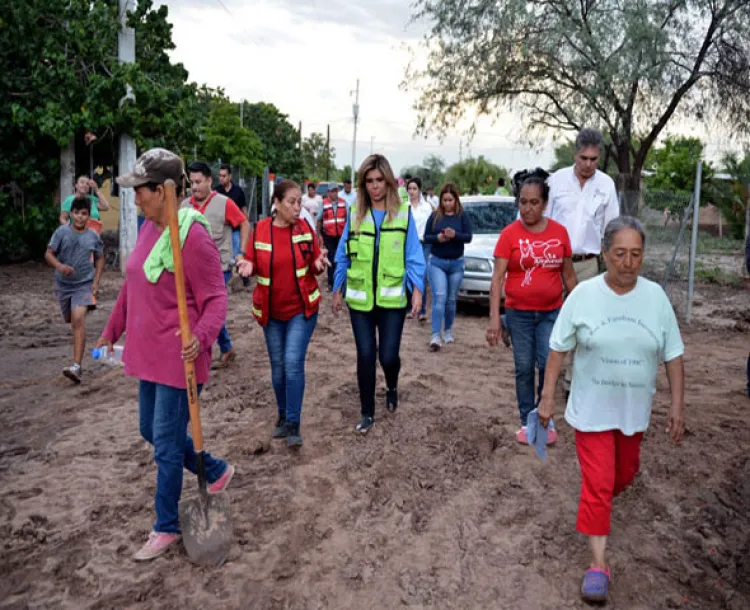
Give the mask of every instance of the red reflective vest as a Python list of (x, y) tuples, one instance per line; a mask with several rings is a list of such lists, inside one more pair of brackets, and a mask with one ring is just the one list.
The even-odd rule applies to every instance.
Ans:
[[(256, 228), (252, 246), (255, 251), (255, 273), (257, 282), (252, 299), (252, 314), (262, 326), (266, 326), (270, 318), (271, 304), (271, 287), (273, 280), (273, 269), (272, 264), (274, 247), (279, 248), (290, 247), (286, 244), (273, 244), (272, 217), (260, 221)], [(297, 284), (303, 304), (305, 317), (309, 318), (318, 311), (321, 297), (316, 277), (311, 265), (314, 263), (313, 242), (315, 236), (311, 226), (303, 219), (299, 219), (292, 231), (291, 244), (294, 255)]]
[(338, 199), (337, 206), (334, 214), (333, 204), (327, 199), (323, 203), (322, 224), (324, 234), (330, 237), (341, 237), (347, 220), (347, 209), (345, 201)]

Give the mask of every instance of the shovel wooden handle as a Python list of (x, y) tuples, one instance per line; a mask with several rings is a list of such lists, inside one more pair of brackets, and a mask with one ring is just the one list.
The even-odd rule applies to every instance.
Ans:
[[(192, 337), (187, 306), (182, 255), (179, 232), (178, 209), (175, 182), (167, 179), (164, 184), (167, 215), (174, 263), (174, 273), (179, 315), (180, 330), (183, 347), (188, 347), (192, 341)], [(193, 442), (197, 453), (203, 452), (203, 441), (195, 367), (194, 362), (184, 362), (184, 366)]]

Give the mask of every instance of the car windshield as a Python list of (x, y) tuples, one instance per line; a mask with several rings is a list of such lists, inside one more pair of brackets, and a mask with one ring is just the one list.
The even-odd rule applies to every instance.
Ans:
[(467, 212), (471, 219), (473, 227), (473, 232), (477, 234), (498, 234), (507, 226), (517, 219), (518, 210), (514, 202), (483, 202), (472, 202), (464, 206), (464, 210)]

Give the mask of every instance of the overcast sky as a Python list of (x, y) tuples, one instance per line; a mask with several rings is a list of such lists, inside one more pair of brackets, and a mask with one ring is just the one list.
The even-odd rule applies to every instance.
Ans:
[[(296, 127), (301, 120), (303, 138), (315, 131), (324, 133), (329, 124), (338, 167), (352, 162), (352, 91), (360, 79), (360, 116), (357, 139), (356, 166), (373, 150), (388, 156), (396, 172), (405, 166), (420, 163), (427, 154), (438, 154), (450, 164), (459, 159), (461, 131), (450, 133), (444, 142), (413, 137), (417, 116), (411, 108), (417, 94), (400, 90), (406, 67), (425, 30), (426, 24), (409, 24), (412, 0), (167, 0), (175, 45), (173, 60), (183, 63), (193, 81), (223, 88), (232, 100), (264, 101), (274, 103)], [(505, 115), (495, 122), (485, 119), (478, 121), (478, 132), (468, 148), (464, 140), (462, 154), (482, 155), (512, 170), (551, 163), (552, 142), (538, 142), (533, 149), (524, 142), (518, 119)], [(709, 157), (716, 153), (716, 144), (709, 146)]]

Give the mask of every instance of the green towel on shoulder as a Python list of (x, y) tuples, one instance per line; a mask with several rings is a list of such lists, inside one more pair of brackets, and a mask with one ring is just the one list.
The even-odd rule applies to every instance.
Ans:
[[(164, 270), (174, 273), (174, 262), (169, 227), (166, 227), (152, 249), (143, 266), (144, 272), (149, 282), (156, 283)], [(211, 235), (210, 225), (205, 216), (193, 208), (183, 208), (178, 211), (179, 236), (181, 246), (184, 247), (184, 243), (190, 228), (194, 222), (200, 222)]]

